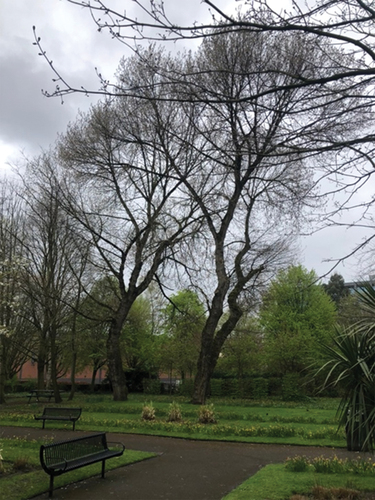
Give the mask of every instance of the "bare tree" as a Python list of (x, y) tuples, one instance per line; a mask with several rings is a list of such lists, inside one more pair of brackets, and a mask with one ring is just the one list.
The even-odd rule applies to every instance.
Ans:
[[(160, 153), (160, 141), (167, 145), (174, 130), (169, 128), (176, 121), (175, 108), (166, 103), (162, 111), (165, 122), (157, 124), (152, 99), (142, 104), (131, 99), (125, 100), (120, 99), (99, 104), (70, 127), (59, 143), (59, 154), (64, 170), (65, 182), (62, 186), (65, 210), (80, 224), (83, 236), (90, 242), (95, 250), (93, 254), (99, 275), (112, 275), (117, 283), (117, 301), (112, 309), (107, 344), (107, 355), (109, 374), (115, 400), (125, 400), (127, 396), (120, 345), (120, 334), (131, 307), (135, 301), (149, 286), (156, 274), (173, 254), (178, 243), (189, 234), (198, 230), (194, 215), (197, 207), (182, 190), (183, 182), (171, 175), (171, 163), (167, 155)], [(174, 153), (186, 164), (194, 160), (194, 155), (182, 147)], [(130, 61), (130, 75), (134, 77), (142, 68), (136, 66), (132, 69)], [(157, 82), (150, 81), (150, 92), (157, 92)]]
[[(100, 0), (90, 3), (70, 1), (89, 8), (100, 29), (108, 29), (116, 39), (128, 43), (129, 37), (155, 39), (150, 30), (164, 29), (160, 36), (171, 39), (202, 38), (202, 46), (197, 54), (164, 61), (156, 51), (134, 47), (144, 79), (123, 77), (113, 84), (102, 79), (99, 93), (136, 102), (135, 112), (146, 107), (160, 128), (174, 131), (173, 142), (201, 159), (191, 169), (183, 169), (170, 147), (159, 135), (153, 146), (167, 158), (173, 168), (172, 175), (182, 183), (191, 199), (198, 205), (207, 229), (196, 238), (201, 255), (214, 258), (204, 261), (207, 276), (211, 275), (211, 293), (207, 293), (209, 314), (204, 330), (193, 401), (201, 404), (207, 396), (209, 379), (223, 343), (240, 318), (242, 297), (284, 249), (286, 240), (295, 232), (297, 214), (314, 198), (314, 187), (327, 178), (334, 182), (333, 192), (349, 192), (327, 220), (336, 224), (335, 215), (356, 204), (353, 197), (371, 177), (374, 137), (371, 120), (373, 112), (370, 9), (365, 3), (366, 17), (360, 12), (363, 1), (323, 1), (314, 9), (279, 15), (264, 1), (247, 3), (249, 11), (240, 16), (226, 16), (210, 1), (205, 2), (220, 14), (221, 19), (204, 26), (176, 26), (170, 23), (161, 3), (152, 1), (148, 11), (145, 2), (136, 2), (149, 16), (150, 22), (138, 22), (110, 9)], [(166, 119), (165, 111), (177, 103), (177, 116), (184, 114), (184, 122), (190, 125), (187, 133), (178, 126), (175, 130)], [(52, 95), (63, 95), (87, 89), (74, 89), (67, 84), (41, 49), (55, 72), (59, 87)], [(185, 267), (185, 271), (197, 282), (196, 267)], [(338, 9), (329, 23), (324, 15), (331, 9)], [(225, 307), (228, 311), (227, 321), (220, 323)], [(354, 30), (363, 30), (361, 39)], [(149, 91), (156, 84), (159, 92)]]
[(25, 328), (20, 312), (23, 302), (20, 284), (20, 279), (24, 254), (21, 242), (24, 240), (25, 224), (21, 203), (17, 196), (16, 186), (7, 181), (2, 181), (0, 193), (0, 404), (5, 403), (5, 382), (18, 372), (28, 356), (32, 337), (29, 329)]
[(76, 304), (79, 288), (77, 277), (81, 274), (82, 260), (78, 243), (79, 239), (60, 204), (61, 194), (53, 176), (49, 176), (53, 158), (52, 154), (44, 153), (40, 157), (28, 162), (26, 168), (26, 173), (23, 178), (24, 184), (23, 196), (25, 201), (28, 233), (23, 243), (26, 259), (23, 277), (23, 290), (28, 299), (24, 314), (38, 334), (38, 387), (44, 389), (47, 371), (55, 394), (55, 401), (60, 403), (61, 399), (57, 383), (62, 361), (61, 350), (69, 348), (69, 339), (71, 330), (74, 325), (72, 307)]
[[(87, 9), (98, 30), (107, 33), (116, 41), (125, 44), (141, 58), (140, 42), (150, 41), (161, 44), (172, 42), (195, 40), (201, 41), (208, 38), (225, 36), (230, 31), (254, 33), (292, 34), (314, 40), (318, 51), (332, 62), (320, 71), (309, 72), (296, 70), (288, 73), (288, 79), (276, 81), (274, 86), (266, 89), (262, 87), (240, 98), (251, 101), (265, 95), (277, 94), (302, 88), (322, 91), (326, 97), (315, 106), (322, 112), (334, 103), (355, 106), (373, 110), (374, 104), (373, 86), (375, 74), (374, 8), (370, 0), (315, 0), (302, 6), (296, 1), (292, 2), (292, 9), (274, 8), (268, 0), (244, 0), (237, 3), (239, 12), (221, 10), (216, 0), (203, 0), (200, 5), (205, 13), (212, 14), (205, 23), (195, 19), (184, 25), (170, 20), (168, 3), (156, 0), (134, 0), (130, 9), (117, 11), (106, 0), (66, 0), (72, 4)], [(367, 195), (365, 187), (371, 179), (374, 168), (374, 131), (367, 120), (360, 128), (355, 127), (356, 133), (348, 136), (336, 136), (334, 140), (311, 142), (308, 147), (311, 154), (320, 153), (324, 150), (336, 152), (337, 160), (326, 165), (326, 177), (332, 182), (323, 184), (325, 192), (340, 193), (335, 207), (325, 217), (323, 226), (360, 226), (370, 228), (374, 227), (374, 216), (372, 212), (372, 197)], [(142, 96), (142, 90), (148, 86), (145, 82), (126, 86), (105, 79), (99, 74), (100, 86), (97, 90), (71, 86), (53, 63), (42, 46), (39, 36), (35, 35), (35, 43), (53, 71), (56, 88), (53, 92), (46, 91), (45, 95), (63, 97), (71, 93), (79, 92), (87, 94)], [(183, 73), (170, 69), (161, 75), (167, 88), (179, 81), (180, 93), (172, 98), (184, 103), (199, 99), (200, 95), (189, 92), (196, 75), (193, 67)], [(210, 102), (222, 102), (225, 97), (219, 91), (203, 97)], [(306, 64), (314, 67), (315, 51), (304, 55)], [(340, 215), (348, 213), (361, 212), (352, 219), (341, 219)], [(363, 248), (372, 240), (371, 236), (356, 247), (353, 252)], [(159, 94), (158, 99), (172, 99), (168, 92)], [(160, 67), (159, 74), (165, 71)]]

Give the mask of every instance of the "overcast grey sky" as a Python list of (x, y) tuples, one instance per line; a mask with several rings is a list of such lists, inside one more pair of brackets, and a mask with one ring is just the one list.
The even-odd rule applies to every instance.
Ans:
[[(96, 99), (82, 95), (73, 95), (66, 97), (63, 106), (58, 98), (47, 98), (42, 95), (41, 89), (53, 91), (52, 72), (33, 44), (32, 25), (36, 26), (38, 35), (42, 38), (43, 47), (61, 73), (74, 85), (94, 89), (98, 87), (95, 66), (107, 77), (111, 79), (122, 56), (127, 55), (126, 48), (103, 33), (98, 33), (87, 10), (71, 5), (65, 0), (0, 0), (0, 172), (11, 171), (7, 165), (20, 163), (23, 155), (31, 157), (52, 145), (58, 134), (64, 132), (69, 121), (74, 120), (78, 110), (86, 110)], [(350, 252), (369, 231), (354, 228), (347, 230), (340, 228), (330, 228), (310, 237), (300, 239), (301, 254), (299, 261), (309, 269), (315, 269), (320, 276), (328, 272), (332, 264), (324, 260), (339, 258)], [(166, 8), (173, 19), (190, 22), (208, 15), (207, 7), (198, 0), (166, 0)], [(361, 272), (356, 258), (352, 258), (336, 269), (349, 281), (359, 278)], [(108, 0), (111, 5), (119, 5), (129, 12), (136, 7), (132, 0)], [(229, 5), (231, 0), (218, 0), (221, 6)]]

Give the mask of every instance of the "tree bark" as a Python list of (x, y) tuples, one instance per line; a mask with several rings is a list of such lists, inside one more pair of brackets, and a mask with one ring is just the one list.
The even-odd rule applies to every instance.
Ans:
[(6, 400), (5, 399), (5, 388), (6, 366), (6, 349), (4, 336), (3, 334), (0, 338), (1, 339), (0, 346), (0, 404), (5, 404)]
[(112, 385), (113, 397), (113, 401), (125, 401), (128, 397), (128, 391), (126, 385), (126, 379), (122, 364), (122, 360), (120, 348), (120, 336), (122, 325), (122, 323), (118, 321), (112, 321), (110, 329), (107, 344), (108, 376)]
[(76, 372), (77, 353), (75, 352), (74, 351), (72, 355), (71, 374), (71, 388), (68, 400), (71, 401), (73, 400), (76, 388), (75, 376)]

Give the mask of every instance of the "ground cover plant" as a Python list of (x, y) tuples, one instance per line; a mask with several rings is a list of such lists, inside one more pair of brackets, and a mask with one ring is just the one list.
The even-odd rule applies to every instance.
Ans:
[[(147, 395), (131, 394), (127, 402), (114, 402), (109, 394), (90, 395), (78, 394), (73, 402), (63, 401), (63, 406), (70, 405), (83, 407), (82, 415), (77, 424), (79, 429), (91, 431), (100, 430), (122, 433), (136, 433), (191, 438), (266, 443), (275, 443), (346, 447), (344, 432), (337, 433), (336, 411), (340, 402), (336, 399), (308, 399), (297, 402), (287, 402), (275, 399), (265, 400), (239, 400), (212, 398), (206, 407), (191, 405), (187, 398), (167, 396), (153, 396), (152, 403)], [(348, 486), (348, 478), (355, 487), (360, 476), (362, 488), (375, 489), (374, 478), (360, 472), (349, 471), (344, 474), (322, 474), (314, 469), (307, 459), (301, 457), (295, 461), (307, 470), (300, 472), (291, 470), (284, 464), (266, 467), (244, 484), (229, 500), (247, 499), (250, 487), (252, 500), (262, 499), (277, 500), (287, 498), (298, 491), (302, 494), (310, 491), (319, 482), (318, 486), (343, 488)], [(40, 423), (34, 420), (34, 414), (40, 414), (44, 405), (36, 402), (27, 404), (25, 395), (18, 396), (3, 408), (0, 417), (0, 425), (40, 427)], [(215, 423), (199, 423), (199, 415), (208, 411), (208, 416), (214, 415)], [(48, 422), (47, 427), (56, 428), (66, 428), (70, 425), (62, 422)], [(273, 491), (277, 483), (277, 492), (268, 495), (267, 482), (272, 485)], [(145, 409), (155, 417), (151, 420), (143, 420)], [(73, 476), (66, 478), (67, 483), (79, 480)], [(88, 468), (84, 468), (89, 474), (96, 474)], [(280, 476), (280, 484), (274, 480)]]
[[(109, 395), (90, 396), (79, 394), (72, 403), (63, 402), (64, 407), (68, 404), (83, 407), (82, 415), (76, 426), (82, 430), (103, 430), (115, 432), (148, 434), (164, 436), (172, 436), (199, 439), (226, 440), (250, 442), (279, 443), (345, 447), (345, 437), (343, 431), (337, 432), (337, 423), (335, 415), (338, 404), (337, 400), (312, 399), (297, 403), (272, 400), (256, 401), (252, 400), (212, 399), (209, 406), (190, 405), (188, 399), (162, 396), (154, 396), (152, 402), (144, 395), (130, 395), (129, 400), (125, 402), (114, 402)], [(1, 425), (40, 426), (34, 419), (34, 414), (41, 413), (42, 405), (37, 403), (28, 404), (8, 404), (0, 416)], [(48, 422), (46, 427), (65, 428), (70, 424), (61, 422)], [(17, 401), (23, 401), (20, 396)]]
[[(47, 441), (29, 440), (18, 438), (11, 439), (1, 439), (0, 444), (1, 453), (0, 482), (0, 500), (25, 500), (33, 496), (44, 493), (48, 490), (49, 481), (49, 477), (41, 468), (39, 460), (39, 453), (40, 445)], [(99, 463), (70, 472), (55, 478), (55, 486), (58, 487), (85, 479), (94, 475), (99, 475), (101, 470), (101, 464)], [(106, 470), (110, 470), (156, 456), (152, 453), (129, 450), (125, 450), (124, 454), (120, 457), (106, 461)]]
[(226, 496), (222, 500), (266, 500), (283, 500), (287, 499), (302, 500), (309, 498), (330, 499), (348, 499), (352, 500), (363, 498), (363, 492), (375, 490), (375, 463), (373, 458), (367, 459), (356, 458), (352, 460), (340, 459), (336, 457), (329, 459), (320, 457), (310, 460), (305, 457), (296, 456), (283, 464), (269, 465), (265, 467)]

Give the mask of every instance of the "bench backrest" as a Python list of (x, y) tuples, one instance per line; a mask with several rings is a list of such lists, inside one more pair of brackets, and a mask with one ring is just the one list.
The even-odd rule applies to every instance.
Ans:
[(55, 442), (47, 445), (42, 445), (40, 449), (40, 460), (42, 465), (45, 470), (56, 465), (63, 464), (68, 461), (98, 453), (98, 452), (108, 450), (105, 432), (68, 440)]
[(77, 418), (81, 415), (82, 409), (80, 408), (73, 408), (45, 407), (43, 411), (43, 416), (47, 416), (60, 417), (58, 416)]

